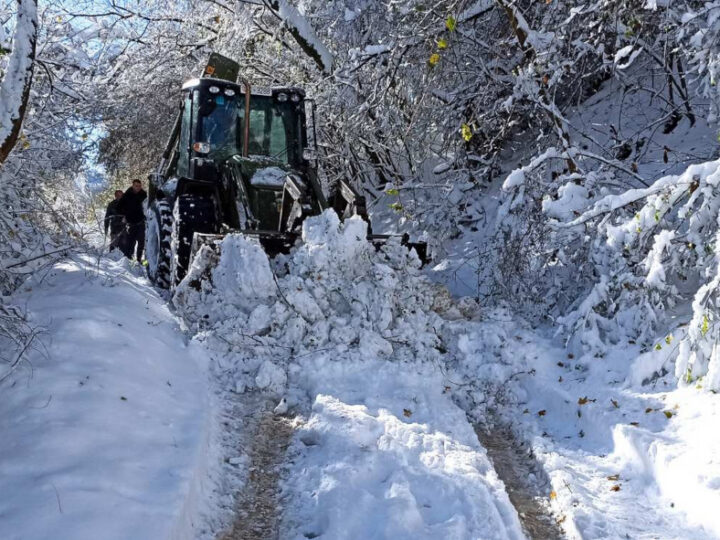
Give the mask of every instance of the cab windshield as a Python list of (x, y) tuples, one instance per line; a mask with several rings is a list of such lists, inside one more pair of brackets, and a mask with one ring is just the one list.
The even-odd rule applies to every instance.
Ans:
[[(259, 156), (270, 157), (282, 163), (292, 165), (301, 161), (301, 144), (299, 119), (299, 108), (303, 103), (280, 102), (269, 96), (252, 96), (251, 100), (248, 151), (249, 156)], [(196, 91), (194, 104), (198, 114), (198, 141), (208, 143), (210, 148), (207, 157), (216, 161), (222, 161), (234, 155), (242, 154), (243, 144), (245, 105), (244, 95), (227, 96)]]

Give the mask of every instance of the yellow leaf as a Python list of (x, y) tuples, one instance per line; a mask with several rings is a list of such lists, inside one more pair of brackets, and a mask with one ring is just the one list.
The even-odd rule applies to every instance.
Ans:
[(22, 144), (22, 148), (25, 149), (25, 150), (30, 148), (30, 146), (31, 146), (29, 141), (25, 140)]
[(709, 328), (709, 320), (706, 314), (705, 316), (704, 314), (701, 329), (702, 336), (704, 337), (707, 332), (708, 332)]
[(557, 498), (557, 494), (554, 490), (550, 492), (549, 497), (552, 501), (553, 500)]
[(669, 419), (672, 418), (673, 414), (671, 411), (664, 411), (664, 415)]
[(461, 134), (463, 139), (467, 142), (469, 142), (472, 138), (473, 137), (473, 133), (469, 125), (468, 125), (464, 123), (461, 126)]
[(667, 335), (665, 339), (666, 344), (671, 344), (673, 338), (672, 335)]
[(455, 31), (457, 24), (455, 18), (452, 16), (448, 16), (448, 17), (445, 22), (446, 24), (446, 28), (451, 32)]
[(428, 64), (432, 67), (436, 66), (440, 59), (440, 55), (436, 53), (433, 53), (430, 57), (428, 61)]
[(63, 20), (62, 16), (58, 15), (56, 18), (56, 19), (58, 23), (62, 23), (63, 21)]
[(437, 41), (437, 47), (442, 50), (447, 48), (448, 44), (448, 43), (445, 39), (441, 38)]

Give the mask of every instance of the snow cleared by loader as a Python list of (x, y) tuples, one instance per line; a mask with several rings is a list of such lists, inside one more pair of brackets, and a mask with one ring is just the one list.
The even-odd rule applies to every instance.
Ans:
[[(322, 537), (333, 538), (455, 538), (524, 539), (518, 517), (462, 409), (455, 404), (451, 385), (469, 385), (475, 371), (483, 374), (483, 389), (474, 386), (473, 395), (492, 401), (493, 390), (511, 375), (512, 363), (499, 352), (506, 332), (497, 327), (483, 327), (469, 334), (465, 317), (477, 307), (470, 301), (452, 302), (445, 289), (433, 284), (422, 274), (417, 256), (394, 239), (378, 250), (366, 240), (367, 224), (357, 217), (342, 222), (333, 211), (305, 220), (301, 244), (287, 256), (270, 261), (256, 241), (234, 234), (223, 239), (218, 253), (203, 247), (172, 300), (211, 352), (220, 382), (228, 389), (241, 393), (255, 389), (286, 398), (291, 411), (309, 411), (308, 424), (296, 433), (290, 450), (292, 463), (282, 486), (282, 538)], [(351, 501), (357, 501), (352, 510), (352, 521), (347, 521)], [(475, 355), (485, 347), (487, 354)]]

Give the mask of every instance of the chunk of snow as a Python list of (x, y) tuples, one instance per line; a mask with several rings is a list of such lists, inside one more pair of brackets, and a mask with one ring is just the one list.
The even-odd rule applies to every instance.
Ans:
[(634, 45), (629, 45), (624, 47), (617, 51), (615, 55), (614, 62), (616, 68), (621, 70), (626, 69), (631, 65), (638, 55), (643, 51), (640, 47), (636, 49)]
[(258, 187), (264, 187), (281, 188), (284, 186), (286, 177), (287, 177), (288, 173), (279, 167), (264, 167), (255, 171), (250, 180), (251, 185)]
[(292, 28), (295, 29), (302, 38), (317, 55), (320, 59), (322, 64), (322, 71), (326, 73), (331, 73), (334, 60), (334, 56), (320, 40), (305, 17), (292, 5), (286, 0), (276, 0), (278, 4), (280, 17)]
[(525, 181), (525, 172), (521, 169), (516, 169), (511, 172), (507, 177), (503, 183), (502, 188), (503, 190), (508, 191), (516, 187), (523, 185)]
[(588, 196), (589, 192), (585, 186), (576, 184), (573, 180), (561, 186), (558, 190), (558, 200), (549, 199), (543, 200), (542, 205), (543, 210), (549, 217), (557, 219), (569, 219), (587, 207), (588, 203)]
[(276, 394), (281, 394), (284, 392), (287, 382), (287, 375), (284, 369), (269, 360), (265, 360), (261, 365), (255, 377), (255, 383), (257, 388), (270, 391)]

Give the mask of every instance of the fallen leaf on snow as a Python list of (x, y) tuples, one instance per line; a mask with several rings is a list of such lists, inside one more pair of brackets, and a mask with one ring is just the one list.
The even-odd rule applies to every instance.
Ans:
[(607, 480), (612, 481), (618, 481), (620, 476), (619, 474), (615, 474), (613, 475), (607, 476)]
[(612, 492), (613, 491), (616, 492), (621, 490), (621, 488), (619, 484), (615, 484), (610, 488)]
[(412, 411), (404, 408), (403, 411), (404, 416), (406, 417), (410, 417), (412, 415)]
[(540, 416), (544, 416), (546, 414), (546, 410), (541, 410), (536, 413)]

